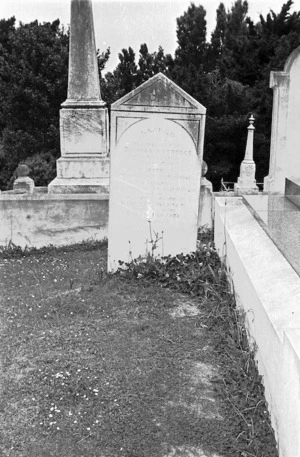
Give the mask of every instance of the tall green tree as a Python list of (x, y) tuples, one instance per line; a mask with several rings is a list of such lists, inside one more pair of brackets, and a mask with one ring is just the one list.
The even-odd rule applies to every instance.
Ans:
[(177, 38), (178, 46), (175, 52), (175, 59), (178, 65), (186, 67), (192, 65), (197, 68), (204, 63), (205, 55), (207, 46), (206, 39), (206, 12), (202, 5), (196, 6), (193, 2), (191, 4), (185, 13), (177, 19)]
[(101, 78), (101, 85), (102, 97), (109, 105), (147, 80), (159, 72), (165, 73), (169, 73), (174, 64), (172, 56), (169, 54), (165, 55), (162, 47), (160, 46), (157, 51), (150, 53), (146, 44), (144, 42), (140, 47), (138, 64), (136, 60), (135, 54), (132, 48), (124, 49), (119, 54), (119, 63), (114, 71), (106, 73), (104, 77)]
[(144, 82), (153, 76), (158, 73), (169, 73), (173, 66), (173, 57), (169, 54), (165, 55), (163, 48), (160, 45), (157, 52), (150, 53), (146, 44), (145, 43), (140, 46), (139, 54), (138, 69), (138, 78), (137, 83), (138, 85)]
[[(68, 33), (60, 27), (60, 20), (41, 24), (36, 21), (29, 24), (21, 24), (16, 28), (14, 18), (0, 21), (0, 60), (1, 64), (0, 77), (0, 111), (1, 159), (0, 188), (6, 187), (13, 172), (19, 163), (29, 157), (50, 153), (54, 157), (59, 157), (59, 113), (60, 105), (66, 98), (67, 91), (68, 45), (69, 40)], [(55, 168), (53, 168), (53, 178), (55, 174)]]
[(214, 30), (211, 35), (211, 40), (208, 45), (207, 54), (207, 66), (208, 70), (215, 70), (217, 66), (217, 63), (221, 57), (224, 45), (226, 28), (227, 22), (227, 15), (225, 7), (223, 3), (221, 3), (217, 9), (216, 14), (216, 26)]

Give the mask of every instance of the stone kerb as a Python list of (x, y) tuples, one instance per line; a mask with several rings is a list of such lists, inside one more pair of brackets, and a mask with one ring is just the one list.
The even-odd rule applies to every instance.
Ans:
[(190, 252), (196, 248), (198, 211), (206, 109), (200, 104), (162, 74), (158, 74), (113, 104), (111, 110), (111, 164), (110, 185), (108, 269), (113, 270), (118, 267), (118, 260), (125, 261), (142, 256), (151, 251), (157, 235), (155, 255), (173, 255), (183, 252)]
[(270, 86), (273, 90), (273, 101), (272, 124), (270, 153), (269, 172), (268, 176), (264, 180), (264, 191), (279, 192), (284, 192), (285, 182), (285, 177), (289, 178), (300, 179), (300, 157), (298, 151), (298, 147), (300, 136), (299, 130), (300, 118), (299, 105), (300, 107), (300, 91), (299, 87), (300, 69), (300, 45), (290, 55), (285, 64), (284, 71), (270, 73)]
[(218, 253), (226, 264), (230, 279), (233, 283), (237, 304), (243, 308), (250, 338), (257, 344), (256, 357), (265, 388), (265, 394), (279, 448), (279, 456), (295, 457), (300, 455), (300, 390), (299, 386), (300, 372), (300, 312), (299, 308), (300, 292), (300, 279), (298, 275), (242, 201), (241, 197), (223, 197), (215, 196), (214, 240)]

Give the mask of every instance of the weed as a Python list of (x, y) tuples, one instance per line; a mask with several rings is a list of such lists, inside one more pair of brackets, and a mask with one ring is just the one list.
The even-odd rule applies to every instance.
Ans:
[[(205, 244), (200, 241), (196, 253), (154, 260), (151, 255), (142, 261), (135, 261), (113, 275), (105, 274), (106, 252), (99, 245), (92, 249), (90, 244), (76, 248), (62, 248), (4, 258), (1, 264), (4, 273), (1, 277), (1, 308), (3, 324), (0, 349), (3, 362), (1, 373), (2, 395), (1, 399), (0, 452), (4, 457), (58, 457), (77, 457), (85, 455), (125, 457), (160, 457), (173, 454), (170, 444), (177, 449), (202, 449), (199, 454), (217, 454), (226, 457), (275, 457), (277, 453), (261, 384), (243, 324), (243, 317), (238, 311), (228, 285), (226, 274), (214, 249), (210, 234), (206, 232)], [(202, 399), (206, 383), (194, 381), (200, 367), (208, 365), (218, 367), (212, 378), (215, 391), (211, 400)], [(195, 305), (200, 315), (175, 319), (170, 315), (177, 302)], [(200, 411), (192, 405), (199, 401)]]
[(259, 375), (255, 359), (256, 346), (251, 341), (245, 327), (245, 313), (238, 309), (228, 281), (226, 272), (214, 248), (210, 230), (200, 230), (198, 247), (197, 251), (186, 255), (181, 254), (174, 257), (163, 257), (157, 260), (152, 256), (125, 264), (126, 268), (118, 270), (117, 274), (129, 280), (137, 280), (145, 286), (158, 282), (162, 287), (173, 289), (179, 292), (199, 298), (200, 317), (197, 325), (208, 328), (210, 333), (214, 340), (219, 363), (222, 368), (222, 382), (216, 383), (216, 390), (222, 398), (226, 398), (226, 417), (235, 432), (233, 437), (227, 441), (229, 456), (243, 456), (272, 457), (277, 454), (275, 440), (265, 399), (261, 376)]

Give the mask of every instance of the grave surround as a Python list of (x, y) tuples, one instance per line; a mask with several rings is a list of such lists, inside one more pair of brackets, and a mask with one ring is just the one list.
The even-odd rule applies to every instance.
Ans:
[(193, 251), (196, 247), (198, 214), (205, 119), (205, 108), (162, 74), (158, 74), (113, 104), (111, 112), (111, 164), (110, 187), (108, 268), (111, 272), (117, 268), (119, 260), (127, 262), (133, 258), (143, 257), (152, 251), (151, 236), (152, 240), (159, 239), (153, 254), (158, 257)]

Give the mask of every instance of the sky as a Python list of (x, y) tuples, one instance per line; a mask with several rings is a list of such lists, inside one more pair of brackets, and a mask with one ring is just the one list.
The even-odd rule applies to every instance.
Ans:
[[(163, 47), (164, 51), (173, 55), (177, 46), (176, 39), (176, 19), (186, 11), (191, 2), (191, 0), (93, 0), (93, 8), (96, 42), (96, 47), (103, 51), (110, 47), (111, 55), (105, 70), (112, 71), (118, 63), (118, 54), (122, 49), (131, 46), (137, 55), (141, 44), (146, 43), (150, 52), (157, 51), (159, 44)], [(29, 23), (37, 18), (39, 22), (52, 21), (59, 18), (62, 24), (67, 26), (70, 21), (70, 0), (0, 0), (0, 19), (9, 19), (12, 15), (16, 17), (17, 22)], [(287, 0), (248, 0), (250, 18), (256, 22), (259, 18), (259, 13), (265, 16), (272, 9), (276, 13), (280, 12), (282, 4)], [(206, 11), (207, 29), (207, 35), (208, 41), (215, 26), (216, 10), (221, 0), (193, 0), (196, 5), (202, 4)], [(235, 0), (222, 0), (228, 10)], [(291, 11), (296, 11), (295, 3)]]

